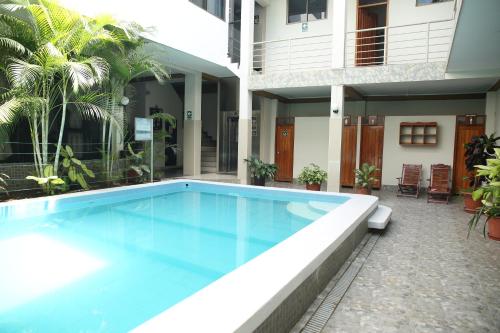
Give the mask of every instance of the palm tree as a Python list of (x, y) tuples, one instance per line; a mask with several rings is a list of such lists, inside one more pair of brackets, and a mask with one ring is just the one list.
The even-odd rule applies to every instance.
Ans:
[(75, 110), (88, 117), (99, 119), (105, 117), (104, 96), (98, 89), (108, 78), (109, 64), (104, 58), (93, 55), (99, 48), (123, 49), (122, 39), (109, 28), (116, 22), (108, 17), (88, 18), (67, 9), (50, 0), (0, 0), (0, 45), (6, 52), (0, 56), (0, 67), (11, 87), (0, 96), (0, 124), (12, 124), (18, 117), (26, 117), (29, 122), (35, 163), (39, 176), (43, 175), (43, 168), (49, 164), (48, 147), (48, 135), (56, 120), (60, 120), (60, 125), (53, 166), (55, 176), (59, 166), (59, 159), (67, 114), (68, 110)]
[(113, 138), (113, 133), (117, 133), (123, 137), (126, 126), (122, 108), (119, 104), (126, 88), (132, 80), (145, 74), (152, 74), (160, 83), (164, 83), (170, 76), (162, 64), (157, 61), (149, 54), (145, 53), (145, 42), (139, 35), (145, 32), (139, 25), (133, 25), (127, 30), (121, 30), (124, 28), (115, 28), (116, 36), (120, 36), (124, 49), (111, 48), (101, 49), (99, 55), (107, 60), (110, 65), (110, 72), (109, 79), (105, 82), (104, 87), (107, 99), (106, 106), (107, 111), (105, 117), (102, 118), (102, 143), (103, 165), (108, 182), (113, 179), (113, 162), (117, 157), (117, 153), (113, 148), (112, 144)]

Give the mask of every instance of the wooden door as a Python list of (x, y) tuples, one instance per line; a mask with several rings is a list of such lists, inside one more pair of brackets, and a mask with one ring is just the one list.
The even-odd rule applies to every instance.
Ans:
[(276, 181), (292, 181), (293, 177), (293, 162), (294, 140), (294, 124), (286, 124), (284, 125), (276, 125), (275, 144), (275, 163), (278, 169), (275, 178)]
[(355, 181), (354, 170), (356, 167), (356, 158), (357, 136), (357, 124), (353, 124), (349, 125), (344, 125), (343, 128), (342, 138), (341, 167), (341, 185), (350, 187), (354, 186)]
[(363, 163), (367, 163), (371, 165), (375, 165), (379, 170), (375, 174), (376, 179), (374, 183), (373, 188), (379, 189), (381, 185), (382, 167), (383, 154), (384, 134), (384, 126), (380, 125), (363, 125), (361, 132), (360, 161), (360, 167)]
[(453, 189), (455, 193), (460, 191), (469, 187), (470, 180), (464, 180), (464, 177), (471, 176), (467, 170), (465, 164), (465, 149), (464, 144), (469, 143), (474, 136), (479, 136), (485, 133), (485, 128), (484, 124), (471, 125), (465, 124), (457, 124), (456, 128), (455, 141), (455, 149), (453, 171)]
[[(359, 66), (369, 65), (376, 61), (374, 52), (377, 47), (376, 40), (376, 36), (377, 32), (375, 29), (370, 31), (364, 31), (356, 33), (356, 65)], [(365, 8), (358, 8), (358, 12), (357, 27), (358, 30), (374, 28), (378, 27), (377, 26), (377, 16), (371, 13)]]

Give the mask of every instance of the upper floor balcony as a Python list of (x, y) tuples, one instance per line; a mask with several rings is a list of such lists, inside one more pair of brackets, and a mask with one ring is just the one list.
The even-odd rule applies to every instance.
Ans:
[(257, 75), (262, 74), (307, 71), (332, 69), (333, 58), (334, 48), (342, 47), (344, 54), (344, 67), (373, 66), (438, 62), (447, 62), (450, 49), (453, 39), (455, 20), (444, 20), (424, 23), (353, 30), (346, 33), (344, 43), (337, 43), (331, 34), (260, 42), (254, 44), (253, 74)]

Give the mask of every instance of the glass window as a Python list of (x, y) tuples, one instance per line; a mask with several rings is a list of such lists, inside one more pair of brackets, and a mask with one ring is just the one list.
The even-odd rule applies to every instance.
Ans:
[(430, 4), (446, 2), (453, 1), (451, 0), (416, 0), (416, 4), (417, 6)]
[(327, 1), (323, 0), (309, 0), (308, 3), (308, 21), (318, 20), (327, 18), (326, 17), (327, 7)]
[(225, 0), (188, 0), (199, 7), (220, 18), (224, 20), (225, 18)]
[(304, 22), (323, 19), (327, 18), (327, 0), (288, 0), (288, 23)]

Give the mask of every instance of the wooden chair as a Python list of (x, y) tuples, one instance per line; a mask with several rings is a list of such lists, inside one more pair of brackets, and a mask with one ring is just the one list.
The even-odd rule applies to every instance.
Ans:
[(450, 180), (451, 172), (451, 167), (448, 165), (440, 164), (431, 165), (430, 174), (429, 185), (427, 191), (427, 202), (442, 203), (448, 204), (451, 193), (451, 184)]
[(422, 165), (403, 164), (402, 172), (402, 176), (398, 178), (398, 191), (397, 196), (405, 196), (418, 198), (420, 192), (420, 188), (422, 169)]

